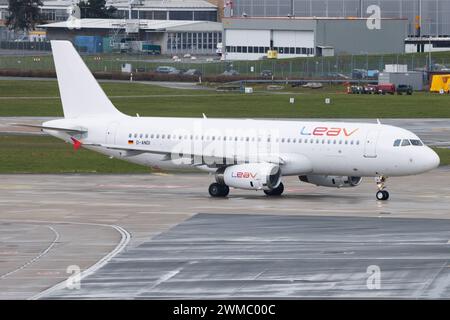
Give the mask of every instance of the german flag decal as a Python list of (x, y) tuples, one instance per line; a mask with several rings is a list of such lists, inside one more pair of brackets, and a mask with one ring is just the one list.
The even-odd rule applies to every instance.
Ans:
[(135, 143), (134, 142), (133, 140), (128, 140), (128, 144), (130, 145)]

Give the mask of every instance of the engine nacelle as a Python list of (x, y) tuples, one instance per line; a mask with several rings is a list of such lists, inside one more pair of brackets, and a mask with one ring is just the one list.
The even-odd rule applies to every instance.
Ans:
[(346, 187), (354, 187), (359, 185), (362, 181), (362, 177), (350, 176), (335, 176), (313, 175), (308, 175), (304, 176), (299, 176), (299, 179), (303, 182), (314, 184), (318, 186), (331, 187), (339, 188)]
[(257, 163), (251, 164), (234, 165), (226, 167), (220, 168), (216, 171), (215, 179), (218, 183), (227, 185), (230, 187), (253, 190), (271, 190), (279, 186), (281, 179), (281, 171), (279, 166), (268, 163)]

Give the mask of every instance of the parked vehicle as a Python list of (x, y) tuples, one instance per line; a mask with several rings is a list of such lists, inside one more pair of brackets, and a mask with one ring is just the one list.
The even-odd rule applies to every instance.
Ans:
[(179, 74), (179, 70), (176, 69), (176, 68), (169, 66), (158, 66), (155, 71), (156, 73), (171, 74)]
[(386, 84), (381, 84), (377, 85), (377, 90), (378, 94), (383, 94), (383, 95), (388, 93), (389, 94), (395, 94), (396, 90), (396, 88), (394, 84), (388, 83)]
[(319, 89), (323, 87), (322, 83), (313, 82), (309, 82), (305, 84), (301, 87), (306, 88), (315, 89)]
[(367, 70), (363, 69), (355, 69), (353, 70), (352, 71), (352, 78), (355, 79), (366, 79), (368, 77), (368, 73)]
[(347, 87), (347, 93), (350, 94), (360, 94), (364, 93), (364, 87), (359, 85), (352, 85)]
[(413, 91), (413, 87), (410, 85), (401, 84), (397, 86), (396, 91), (398, 95), (403, 95), (401, 94), (406, 93), (408, 95), (412, 95)]
[(270, 70), (264, 70), (260, 73), (261, 77), (272, 77), (273, 75), (272, 71)]
[(351, 78), (341, 73), (334, 72), (330, 72), (325, 75), (327, 79), (340, 80), (346, 80)]
[(364, 86), (364, 93), (367, 94), (376, 94), (377, 92), (377, 85), (371, 84), (367, 84), (369, 85)]
[(202, 74), (199, 70), (195, 69), (191, 69), (187, 70), (185, 73), (184, 71), (184, 75), (195, 76), (202, 76)]
[(222, 75), (227, 76), (235, 76), (239, 75), (239, 72), (235, 70), (231, 69), (232, 70), (226, 70), (226, 71), (222, 73)]

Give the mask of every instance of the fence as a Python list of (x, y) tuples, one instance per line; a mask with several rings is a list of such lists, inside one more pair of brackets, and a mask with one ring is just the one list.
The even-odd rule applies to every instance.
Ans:
[[(369, 70), (383, 70), (386, 64), (408, 64), (408, 70), (425, 71), (429, 69), (430, 56), (426, 53), (377, 55), (340, 55), (332, 57), (320, 57), (288, 59), (247, 61), (221, 61), (216, 57), (195, 57), (198, 59), (182, 58), (178, 62), (166, 56), (153, 56), (145, 54), (111, 53), (88, 55), (82, 53), (83, 58), (88, 66), (93, 72), (112, 73), (121, 73), (123, 64), (131, 64), (133, 73), (152, 73), (160, 66), (170, 66), (182, 71), (193, 69), (198, 70), (204, 76), (219, 76), (226, 71), (234, 70), (235, 78), (261, 78), (261, 73), (265, 70), (269, 70), (276, 79), (305, 79), (318, 78), (337, 79), (354, 78), (354, 69)], [(0, 70), (37, 71), (55, 72), (48, 42), (0, 42), (0, 49), (10, 49), (0, 54)], [(447, 70), (446, 66), (450, 64), (450, 52), (437, 52), (431, 54), (431, 64), (432, 70)]]

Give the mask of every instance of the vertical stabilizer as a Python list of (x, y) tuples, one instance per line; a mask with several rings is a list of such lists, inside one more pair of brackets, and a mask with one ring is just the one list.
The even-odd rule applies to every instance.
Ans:
[(65, 118), (72, 118), (96, 116), (118, 116), (122, 115), (114, 106), (104, 92), (70, 41), (51, 41), (53, 55), (57, 76), (60, 94)]

